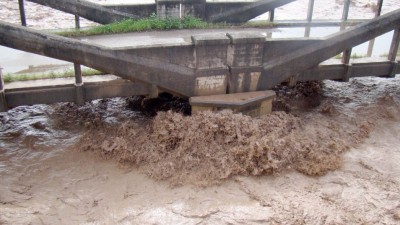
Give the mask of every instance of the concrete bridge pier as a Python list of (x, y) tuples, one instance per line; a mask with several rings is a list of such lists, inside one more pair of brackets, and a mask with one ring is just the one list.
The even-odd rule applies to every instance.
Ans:
[(228, 65), (230, 69), (230, 75), (228, 83), (228, 93), (236, 93), (249, 92), (256, 91), (258, 81), (261, 75), (263, 61), (264, 45), (265, 40), (266, 36), (260, 34), (246, 33), (230, 33), (226, 35), (230, 38), (231, 44), (229, 47), (228, 56)]
[(221, 34), (204, 35), (192, 36), (192, 41), (194, 45), (194, 53), (195, 57), (194, 62), (195, 69), (194, 78), (194, 96), (206, 95), (225, 94), (227, 93), (227, 85), (229, 73), (229, 68), (227, 67), (228, 47), (230, 43), (230, 39), (226, 35), (221, 33)]
[(265, 36), (260, 34), (240, 33), (230, 33), (226, 34), (220, 34), (200, 36), (193, 36), (192, 38), (195, 48), (195, 66), (196, 70), (195, 74), (196, 78), (195, 83), (195, 97), (189, 98), (193, 113), (206, 110), (216, 111), (224, 109), (230, 109), (236, 113), (240, 112), (252, 116), (258, 116), (271, 113), (272, 109), (272, 104), (275, 94), (273, 91), (262, 91), (256, 92), (257, 84), (261, 74), (262, 68), (264, 48)]

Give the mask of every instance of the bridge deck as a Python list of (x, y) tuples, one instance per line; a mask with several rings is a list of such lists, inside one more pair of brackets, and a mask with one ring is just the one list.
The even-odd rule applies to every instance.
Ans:
[[(128, 47), (110, 47), (106, 44), (102, 46), (98, 44), (94, 45), (91, 41), (81, 41), (44, 33), (6, 23), (0, 22), (0, 44), (17, 49), (65, 60), (90, 67), (134, 81), (143, 82), (142, 87), (146, 90), (152, 90), (156, 87), (188, 97), (206, 95), (213, 95), (267, 90), (280, 83), (292, 77), (302, 80), (316, 80), (331, 79), (347, 81), (350, 77), (365, 76), (386, 76), (391, 77), (400, 71), (396, 57), (400, 39), (400, 9), (351, 28), (323, 38), (267, 39), (266, 34), (251, 32), (237, 32), (204, 34), (191, 36), (191, 43), (183, 36), (177, 39), (170, 37), (173, 43), (144, 45), (145, 41), (135, 42)], [(362, 43), (393, 30), (395, 30), (387, 62), (351, 63), (349, 49)], [(331, 66), (317, 66), (322, 62), (338, 54), (345, 51), (342, 64)], [(77, 90), (81, 91), (81, 80), (77, 85)], [(160, 41), (168, 39), (162, 37)]]

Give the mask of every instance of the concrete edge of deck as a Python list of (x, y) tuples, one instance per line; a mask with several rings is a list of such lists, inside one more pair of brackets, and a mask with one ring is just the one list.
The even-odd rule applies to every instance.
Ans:
[(206, 110), (215, 111), (226, 109), (229, 109), (236, 113), (242, 113), (246, 115), (255, 116), (259, 116), (272, 113), (272, 102), (275, 97), (275, 92), (270, 90), (265, 91), (249, 92), (242, 93), (226, 94), (205, 96), (201, 96), (191, 97), (189, 100), (193, 113)]

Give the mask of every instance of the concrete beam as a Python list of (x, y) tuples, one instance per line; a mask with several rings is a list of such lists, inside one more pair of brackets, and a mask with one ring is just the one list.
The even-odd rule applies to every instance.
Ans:
[[(76, 88), (74, 84), (70, 84), (68, 85), (63, 85), (49, 86), (25, 88), (11, 89), (5, 90), (5, 97), (8, 103), (8, 107), (11, 108), (24, 105), (45, 104), (50, 104), (60, 102), (75, 102)], [(113, 81), (90, 83), (86, 83), (82, 88), (85, 97), (84, 101), (89, 101), (99, 99), (117, 97), (127, 97), (135, 95), (148, 95), (150, 90), (148, 85), (142, 83), (125, 81), (127, 80), (118, 79)]]
[[(315, 80), (320, 81), (329, 79), (330, 80), (343, 80), (343, 77), (347, 69), (345, 64), (333, 64), (331, 65), (323, 65), (309, 69), (301, 73), (298, 77), (298, 81), (306, 81)], [(347, 75), (349, 77), (347, 78), (358, 77), (374, 76), (379, 77), (385, 77), (389, 76), (392, 68), (392, 64), (388, 61), (386, 62), (360, 63), (355, 63), (351, 65), (351, 69)], [(399, 72), (400, 68), (396, 71)]]
[(153, 4), (149, 4), (129, 5), (124, 5), (126, 4), (121, 5), (117, 4), (118, 5), (103, 5), (103, 7), (104, 7), (122, 12), (123, 12), (138, 16), (142, 18), (146, 18), (150, 16), (152, 13), (156, 13), (157, 9), (156, 4), (154, 3)]
[[(207, 14), (207, 20), (211, 22), (221, 22), (238, 23), (242, 23), (247, 21), (276, 8), (294, 1), (296, 0), (261, 0), (256, 2), (246, 4), (241, 7), (231, 7), (235, 5), (226, 5), (227, 9), (220, 13), (212, 14)], [(212, 7), (211, 3), (208, 7)]]
[(262, 75), (259, 81), (257, 90), (265, 90), (270, 89), (276, 85), (288, 79), (293, 75), (306, 70), (352, 47), (363, 43), (373, 38), (397, 28), (400, 24), (400, 9), (398, 9), (382, 16), (348, 29), (329, 36), (323, 41), (299, 49), (267, 62), (264, 62)]
[[(50, 34), (19, 26), (4, 22), (0, 22), (0, 45), (46, 56), (58, 59), (77, 63), (131, 80), (138, 80), (149, 84), (153, 84), (167, 90), (172, 91), (185, 96), (192, 96), (194, 93), (194, 69), (183, 66), (134, 55), (132, 55), (120, 50), (115, 50), (108, 48), (94, 45), (81, 41)], [(182, 47), (187, 49), (187, 46)]]
[(131, 18), (132, 19), (136, 19), (140, 17), (135, 15), (119, 11), (96, 4), (88, 1), (82, 0), (28, 0), (28, 1), (53, 8), (64, 12), (74, 14), (72, 15), (77, 15), (81, 17), (98, 23), (105, 24), (111, 23)]
[(203, 96), (191, 97), (189, 100), (192, 107), (192, 113), (195, 113), (197, 111), (202, 111), (207, 110), (214, 111), (226, 109), (231, 109), (235, 113), (242, 113), (246, 115), (255, 116), (259, 116), (271, 113), (272, 109), (272, 102), (275, 97), (275, 92), (270, 90), (266, 91), (252, 92), (243, 93), (225, 94), (217, 95)]

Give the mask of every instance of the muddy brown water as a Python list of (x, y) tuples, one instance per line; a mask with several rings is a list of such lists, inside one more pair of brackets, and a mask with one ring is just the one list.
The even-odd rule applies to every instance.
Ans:
[[(195, 132), (186, 124), (201, 124), (201, 117), (181, 117), (172, 113), (152, 118), (127, 108), (126, 99), (119, 98), (94, 101), (78, 108), (72, 104), (41, 105), (16, 108), (0, 115), (0, 224), (228, 224), (257, 224), (262, 223), (283, 224), (398, 224), (400, 220), (400, 125), (399, 121), (400, 79), (365, 78), (353, 79), (348, 83), (325, 81), (318, 94), (306, 86), (298, 86), (296, 90), (282, 88), (278, 90), (279, 98), (287, 107), (289, 114), (282, 114), (300, 121), (301, 126), (282, 136), (271, 139), (275, 147), (271, 154), (278, 161), (279, 151), (288, 150), (285, 154), (295, 151), (303, 155), (299, 164), (292, 164), (287, 160), (277, 172), (240, 170), (242, 164), (232, 161), (237, 166), (235, 171), (229, 165), (219, 166), (218, 162), (225, 162), (223, 152), (218, 151), (218, 134), (214, 140), (200, 139), (201, 135), (213, 133), (197, 127), (200, 136), (192, 140), (196, 148), (190, 148), (177, 141), (175, 148), (169, 147), (170, 153), (161, 158), (159, 151), (166, 146), (159, 146), (144, 163), (134, 161), (129, 152), (144, 147), (138, 143), (164, 144), (161, 130), (180, 126), (181, 140), (190, 141), (186, 133)], [(229, 121), (244, 122), (259, 135), (259, 145), (270, 133), (264, 133), (265, 126), (251, 127), (261, 123), (262, 118), (252, 119), (228, 113), (221, 117)], [(321, 162), (332, 166), (320, 176), (308, 176), (306, 171)], [(111, 143), (122, 142), (128, 143), (125, 149), (116, 147), (114, 157), (103, 153)], [(208, 145), (214, 147), (203, 156), (212, 156), (214, 150), (218, 158), (202, 158), (198, 164), (194, 156), (203, 154), (189, 149), (206, 150)], [(260, 163), (272, 156), (267, 154), (251, 158), (255, 169), (262, 168)], [(241, 128), (245, 132), (248, 128), (227, 123), (231, 127)], [(181, 162), (175, 171), (169, 164)], [(90, 151), (81, 151), (84, 145), (91, 146)], [(213, 121), (216, 117), (207, 114), (205, 119)], [(322, 157), (315, 152), (321, 152), (334, 158)], [(144, 132), (140, 139), (131, 133)], [(247, 144), (234, 144), (251, 150)], [(180, 153), (173, 150), (178, 148), (186, 150)], [(337, 142), (328, 144), (323, 141)], [(204, 169), (201, 162), (208, 166)], [(155, 135), (161, 135), (158, 141)]]

